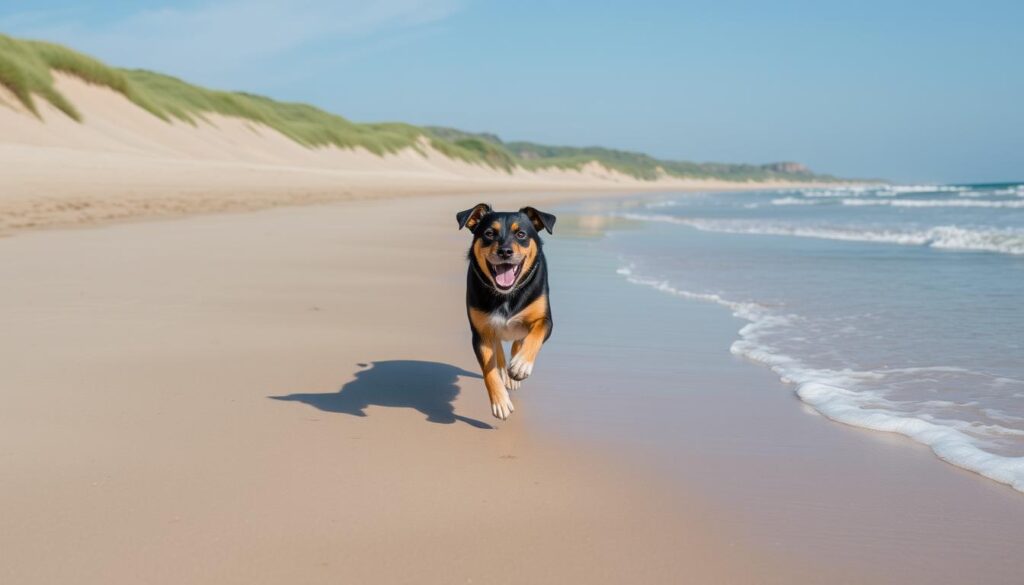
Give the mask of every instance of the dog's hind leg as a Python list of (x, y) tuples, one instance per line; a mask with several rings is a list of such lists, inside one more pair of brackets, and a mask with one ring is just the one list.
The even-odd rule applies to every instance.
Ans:
[(494, 341), (494, 349), (497, 359), (497, 367), (503, 383), (506, 389), (510, 391), (518, 390), (520, 386), (520, 381), (512, 379), (508, 372), (505, 358), (504, 349), (500, 340), (496, 339)]

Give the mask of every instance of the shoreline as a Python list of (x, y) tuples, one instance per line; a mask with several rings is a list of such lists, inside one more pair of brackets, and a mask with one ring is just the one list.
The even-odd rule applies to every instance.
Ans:
[[(562, 335), (552, 340), (547, 363), (538, 366), (534, 427), (620, 454), (622, 460), (640, 461), (677, 482), (685, 492), (709, 500), (716, 509), (729, 511), (724, 520), (790, 564), (819, 563), (828, 582), (916, 583), (1011, 582), (1024, 568), (1015, 554), (1015, 544), (1024, 540), (1024, 503), (1014, 488), (938, 459), (928, 447), (901, 436), (838, 423), (812, 410), (769, 367), (730, 352), (746, 322), (727, 308), (703, 300), (680, 297), (625, 279), (609, 239), (621, 230), (657, 230), (658, 224), (620, 224), (604, 216), (589, 216), (586, 204), (567, 204), (557, 210), (566, 220), (574, 209), (580, 234), (551, 239), (549, 261), (553, 275), (567, 275), (553, 286), (552, 304)], [(693, 234), (713, 246), (715, 235)]]

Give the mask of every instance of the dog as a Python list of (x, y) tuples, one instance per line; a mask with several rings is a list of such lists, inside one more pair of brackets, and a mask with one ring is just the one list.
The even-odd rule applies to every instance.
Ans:
[[(530, 207), (523, 207), (517, 212), (494, 212), (489, 204), (482, 203), (456, 214), (459, 229), (468, 228), (474, 236), (467, 256), (469, 263), (466, 301), (474, 351), (482, 371), (494, 417), (505, 420), (515, 411), (508, 391), (519, 389), (520, 382), (530, 376), (541, 347), (551, 335), (553, 323), (550, 304), (546, 261), (542, 250), (541, 229), (551, 234), (557, 217)], [(506, 363), (502, 341), (511, 341), (511, 359)]]

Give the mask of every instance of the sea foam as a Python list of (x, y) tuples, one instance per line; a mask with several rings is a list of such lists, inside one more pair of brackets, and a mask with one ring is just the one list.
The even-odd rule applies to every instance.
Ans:
[[(969, 422), (919, 418), (900, 412), (881, 392), (857, 388), (860, 381), (878, 378), (879, 373), (813, 368), (794, 357), (782, 353), (765, 340), (767, 336), (793, 324), (798, 318), (794, 315), (778, 314), (757, 303), (732, 301), (715, 294), (692, 292), (676, 288), (666, 281), (637, 276), (632, 267), (622, 267), (616, 271), (631, 283), (650, 287), (667, 294), (684, 298), (712, 302), (730, 309), (735, 316), (749, 322), (739, 330), (740, 337), (730, 348), (731, 352), (766, 365), (784, 381), (795, 386), (797, 397), (820, 413), (835, 421), (864, 428), (901, 434), (930, 447), (939, 458), (1024, 492), (1024, 457), (1008, 457), (984, 451), (980, 440), (964, 432)], [(917, 368), (943, 371), (949, 369), (941, 366), (936, 368)], [(1010, 430), (1001, 427), (995, 431)]]
[(876, 197), (897, 197), (904, 194), (935, 193), (959, 193), (970, 191), (970, 187), (951, 185), (933, 185), (923, 184), (921, 185), (856, 185), (840, 186), (824, 189), (804, 189), (796, 191), (806, 197), (816, 198), (845, 197), (866, 195)]
[(841, 200), (843, 205), (852, 206), (881, 206), (904, 207), (968, 207), (1001, 208), (1024, 208), (1024, 201), (998, 201), (978, 199), (879, 199), (845, 198)]
[(787, 205), (816, 205), (822, 202), (814, 199), (807, 199), (788, 196), (783, 198), (778, 198), (771, 200), (771, 205), (778, 205), (782, 206)]
[(881, 230), (798, 226), (776, 223), (736, 220), (712, 220), (680, 217), (660, 214), (647, 214), (625, 213), (622, 217), (639, 221), (662, 222), (689, 226), (702, 231), (739, 234), (800, 237), (832, 240), (869, 242), (931, 247), (946, 250), (982, 251), (1016, 255), (1024, 255), (1024, 231), (1009, 229), (975, 229), (949, 225), (920, 230)]

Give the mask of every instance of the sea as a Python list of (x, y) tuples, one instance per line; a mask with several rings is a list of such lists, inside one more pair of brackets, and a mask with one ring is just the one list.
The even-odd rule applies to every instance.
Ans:
[(601, 208), (600, 213), (624, 227), (611, 231), (605, 242), (617, 259), (617, 277), (688, 302), (697, 301), (722, 306), (740, 319), (732, 353), (771, 369), (809, 406), (835, 422), (904, 435), (929, 447), (940, 459), (1024, 491), (1024, 183), (964, 185), (877, 185), (698, 194), (688, 193), (625, 200)]

